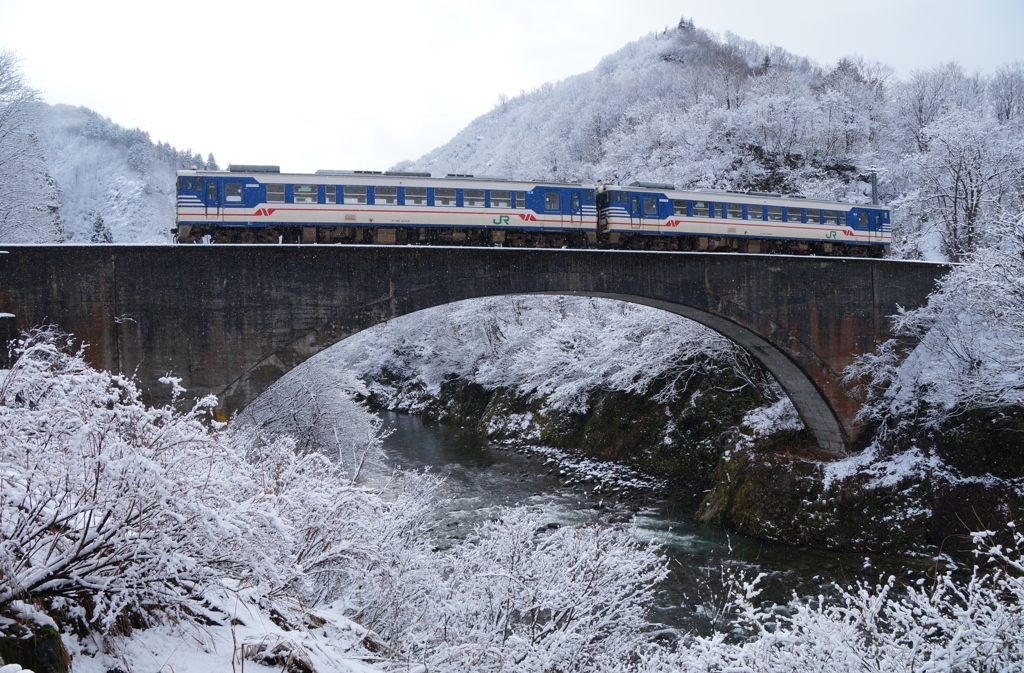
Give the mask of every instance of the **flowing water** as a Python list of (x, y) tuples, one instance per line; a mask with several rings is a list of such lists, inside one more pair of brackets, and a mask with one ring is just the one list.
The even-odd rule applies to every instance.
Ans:
[(742, 572), (749, 578), (764, 573), (762, 600), (766, 603), (785, 603), (794, 592), (804, 597), (828, 593), (833, 583), (848, 586), (859, 580), (875, 584), (883, 574), (911, 581), (924, 576), (928, 568), (927, 560), (832, 553), (770, 544), (726, 532), (723, 528), (694, 524), (692, 507), (665, 496), (617, 499), (590, 492), (586, 488), (566, 485), (558, 476), (559, 469), (544, 456), (512, 451), (494, 446), (477, 434), (457, 427), (424, 423), (419, 417), (384, 411), (381, 416), (392, 433), (384, 442), (392, 468), (429, 469), (446, 477), (443, 487), (444, 495), (452, 499), (444, 515), (443, 530), (451, 543), (460, 540), (479, 522), (493, 516), (498, 507), (523, 505), (543, 508), (551, 524), (597, 523), (601, 525), (620, 525), (635, 519), (638, 538), (662, 544), (671, 561), (671, 574), (661, 587), (650, 618), (677, 629), (706, 631), (724, 600), (723, 572)]

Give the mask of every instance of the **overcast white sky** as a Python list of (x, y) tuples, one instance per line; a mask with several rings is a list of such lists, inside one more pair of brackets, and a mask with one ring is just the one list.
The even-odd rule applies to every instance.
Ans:
[(901, 75), (955, 59), (970, 70), (990, 71), (1000, 64), (1024, 59), (1024, 0), (513, 0), (376, 0), (372, 2), (305, 0), (300, 2), (234, 1), (0, 0), (0, 46), (19, 52), (30, 84), (42, 91), (47, 102), (87, 106), (125, 126), (141, 128), (179, 148), (214, 153), (220, 163), (274, 163), (294, 172), (325, 168), (383, 169), (402, 159), (416, 157), (443, 143), (475, 117), (492, 109), (501, 93), (510, 95), (593, 68), (602, 57), (645, 34), (676, 24), (682, 15), (717, 33), (730, 32), (827, 63), (851, 53), (890, 64)]

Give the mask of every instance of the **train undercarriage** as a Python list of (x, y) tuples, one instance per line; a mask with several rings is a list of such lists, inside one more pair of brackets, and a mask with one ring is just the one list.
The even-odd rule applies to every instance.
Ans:
[(171, 231), (177, 243), (258, 244), (365, 244), (388, 245), (460, 245), (477, 247), (554, 248), (712, 252), (759, 254), (786, 254), (880, 258), (889, 250), (887, 245), (851, 245), (835, 242), (782, 240), (719, 236), (657, 235), (612, 233), (599, 235), (592, 231), (545, 232), (503, 229), (422, 227), (281, 226), (259, 227), (197, 226), (182, 225)]

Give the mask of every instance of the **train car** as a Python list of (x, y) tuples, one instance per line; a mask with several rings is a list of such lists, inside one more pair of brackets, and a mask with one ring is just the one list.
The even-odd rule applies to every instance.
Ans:
[(598, 195), (599, 230), (601, 238), (612, 247), (685, 250), (730, 250), (744, 252), (782, 252), (880, 257), (886, 253), (891, 240), (890, 209), (876, 205), (863, 205), (813, 200), (776, 194), (730, 192), (710, 190), (688, 191), (676, 190), (672, 184), (634, 183), (629, 186), (601, 186)]
[(318, 171), (314, 174), (284, 174), (275, 166), (230, 166), (228, 171), (181, 170), (177, 175), (176, 227), (172, 230), (178, 242), (335, 243), (508, 245), (538, 247), (585, 247), (597, 244), (596, 188), (588, 185), (513, 181), (458, 174), (436, 179), (425, 173), (352, 171)]

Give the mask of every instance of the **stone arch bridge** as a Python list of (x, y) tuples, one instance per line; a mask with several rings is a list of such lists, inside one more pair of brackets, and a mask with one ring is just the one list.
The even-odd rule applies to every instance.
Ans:
[(8, 330), (53, 323), (87, 342), (86, 356), (96, 367), (136, 375), (150, 402), (166, 402), (171, 390), (157, 381), (171, 371), (193, 395), (217, 394), (224, 414), (241, 409), (290, 369), (336, 342), (376, 324), (415, 311), (465, 299), (499, 295), (541, 293), (613, 298), (660, 308), (700, 322), (741, 344), (779, 380), (825, 454), (843, 455), (858, 438), (857, 401), (841, 380), (841, 371), (856, 357), (890, 336), (889, 316), (901, 308), (920, 307), (947, 265), (866, 259), (724, 254), (492, 248), (273, 245), (65, 246), (8, 246), (0, 256), (0, 311), (16, 316), (5, 320)]

